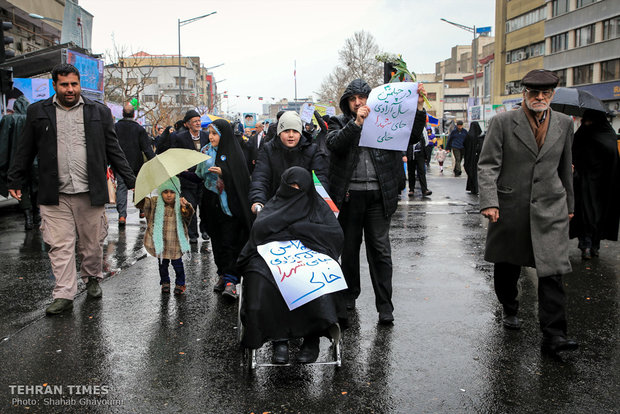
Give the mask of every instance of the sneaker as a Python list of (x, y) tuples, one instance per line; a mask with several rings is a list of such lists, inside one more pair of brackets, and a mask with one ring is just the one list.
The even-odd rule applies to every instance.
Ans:
[(175, 295), (181, 295), (185, 293), (186, 289), (186, 285), (175, 285), (174, 292)]
[(118, 222), (119, 226), (125, 226), (126, 222), (126, 218), (124, 217), (119, 217)]
[(222, 296), (227, 297), (234, 299), (238, 298), (237, 290), (236, 289), (236, 285), (230, 282), (227, 282), (224, 291), (222, 292)]
[(223, 276), (219, 276), (218, 282), (214, 285), (213, 290), (215, 292), (223, 292), (225, 288), (226, 284), (226, 283), (224, 280)]
[(46, 309), (46, 314), (51, 315), (56, 315), (61, 313), (65, 311), (73, 310), (73, 300), (66, 299), (62, 298), (56, 298)]
[(161, 285), (161, 292), (165, 294), (171, 293), (170, 292), (170, 283), (164, 283), (162, 284)]
[(91, 298), (101, 298), (102, 296), (102, 290), (100, 286), (98, 278), (94, 277), (89, 277), (89, 278), (86, 284), (87, 289), (87, 296)]

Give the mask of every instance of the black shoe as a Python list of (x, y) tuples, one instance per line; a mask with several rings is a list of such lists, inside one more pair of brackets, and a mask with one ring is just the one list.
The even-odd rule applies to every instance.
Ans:
[(271, 344), (273, 344), (273, 349), (272, 364), (288, 364), (289, 360), (289, 352), (288, 341), (275, 341)]
[(422, 192), (422, 194), (424, 197), (432, 195), (432, 191), (430, 190), (426, 190)]
[(559, 336), (544, 337), (542, 344), (542, 350), (553, 354), (558, 352), (565, 351), (572, 351), (578, 349), (578, 342), (572, 339), (568, 339), (563, 336)]
[(318, 357), (319, 353), (319, 348), (320, 338), (317, 336), (313, 336), (309, 337), (305, 337), (301, 347), (300, 352), (297, 356), (297, 361), (301, 363), (312, 363), (316, 361)]
[(224, 280), (223, 276), (219, 276), (218, 282), (214, 285), (213, 290), (215, 292), (223, 292), (225, 288), (226, 284), (226, 283)]
[(392, 312), (380, 312), (379, 315), (379, 324), (384, 325), (390, 325), (393, 323), (394, 319)]
[(102, 297), (102, 290), (100, 286), (98, 278), (94, 277), (89, 277), (89, 278), (86, 284), (87, 289), (87, 295), (88, 297), (97, 299)]
[(208, 241), (209, 239), (209, 237), (207, 233), (205, 232), (204, 231), (201, 235), (201, 236), (204, 241)]
[(588, 260), (592, 258), (592, 256), (591, 249), (589, 248), (584, 248), (586, 249), (582, 249), (582, 254), (581, 256), (583, 260)]
[(502, 322), (504, 327), (507, 329), (515, 330), (519, 330), (521, 327), (521, 322), (516, 315), (504, 315)]

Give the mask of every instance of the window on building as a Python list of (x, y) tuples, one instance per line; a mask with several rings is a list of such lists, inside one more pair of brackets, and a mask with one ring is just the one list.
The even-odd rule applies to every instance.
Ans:
[(544, 41), (534, 44), (507, 52), (506, 64), (517, 62), (531, 58), (544, 55), (545, 45)]
[(578, 66), (573, 69), (573, 84), (577, 85), (582, 84), (593, 83), (593, 64), (586, 65)]
[(131, 78), (127, 78), (126, 83), (128, 87), (133, 87), (137, 86), (138, 82), (138, 78), (132, 77)]
[(551, 53), (554, 53), (566, 50), (568, 46), (568, 32), (566, 32), (551, 37)]
[(546, 19), (546, 6), (544, 6), (509, 20), (506, 23), (506, 34), (511, 32)]
[(607, 20), (603, 22), (603, 40), (613, 39), (620, 36), (620, 15), (611, 19)]
[(522, 92), (521, 82), (522, 81), (519, 80), (515, 81), (511, 81), (506, 83), (504, 93), (505, 91), (505, 95), (517, 94)]
[(601, 81), (608, 81), (620, 79), (620, 58), (602, 62), (601, 63)]
[(428, 101), (432, 100), (436, 100), (437, 99), (436, 96), (436, 92), (430, 92), (426, 94)]
[(569, 11), (569, 0), (553, 0), (552, 3), (552, 15), (553, 17), (558, 16), (565, 13)]
[(592, 24), (576, 29), (575, 43), (576, 47), (585, 46), (594, 43), (594, 30), (595, 26), (596, 25)]
[(194, 80), (192, 79), (188, 79), (188, 88), (194, 88)]
[(157, 95), (143, 95), (142, 97), (142, 101), (146, 103), (150, 103), (157, 102)]
[(158, 79), (157, 78), (157, 77), (144, 77), (143, 80), (145, 87), (146, 85), (157, 84)]
[(448, 96), (444, 98), (444, 102), (447, 103), (467, 103), (468, 97), (469, 96)]
[(558, 70), (553, 72), (558, 76), (559, 80), (558, 86), (561, 87), (565, 87), (566, 85), (566, 80), (567, 70), (565, 69), (561, 69), (563, 70)]
[(179, 85), (179, 77), (174, 77), (175, 81), (175, 86), (184, 86), (186, 78), (184, 77), (180, 77), (181, 81)]
[(596, 2), (601, 0), (577, 0), (577, 8), (580, 8), (585, 6)]

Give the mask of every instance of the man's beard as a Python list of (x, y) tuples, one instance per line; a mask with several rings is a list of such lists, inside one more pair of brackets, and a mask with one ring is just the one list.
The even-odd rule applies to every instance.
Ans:
[(533, 112), (539, 113), (544, 112), (547, 110), (549, 106), (546, 103), (545, 106), (543, 109), (539, 108), (534, 108), (532, 104), (529, 100), (525, 99), (525, 103), (528, 109), (529, 109)]

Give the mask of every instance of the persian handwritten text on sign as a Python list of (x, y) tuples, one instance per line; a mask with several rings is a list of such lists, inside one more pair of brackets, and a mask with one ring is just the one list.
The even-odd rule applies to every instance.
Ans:
[(405, 151), (408, 145), (417, 109), (418, 95), (417, 90), (418, 82), (396, 82), (383, 85), (373, 89), (368, 97), (367, 104), (370, 108), (370, 114), (364, 121), (359, 146), (389, 150)]
[(289, 309), (292, 310), (326, 294), (336, 292), (347, 288), (342, 271), (338, 263), (328, 256), (309, 249), (299, 240), (280, 242), (271, 242), (257, 247), (258, 252), (266, 262), (272, 273), (278, 287)]

